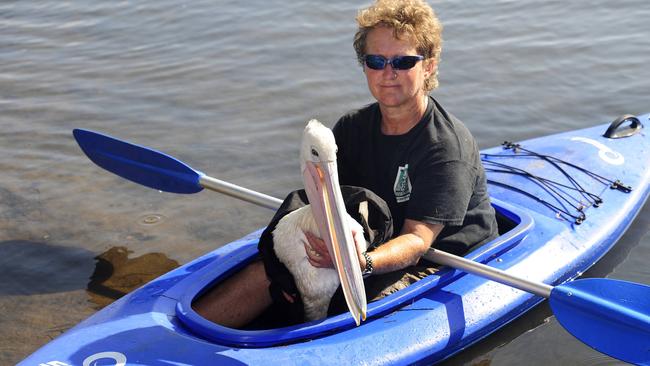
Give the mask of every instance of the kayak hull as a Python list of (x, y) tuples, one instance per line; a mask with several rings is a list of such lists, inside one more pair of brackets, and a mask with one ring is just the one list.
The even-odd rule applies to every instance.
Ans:
[[(20, 365), (89, 365), (96, 361), (114, 364), (204, 364), (241, 365), (277, 363), (288, 364), (429, 364), (445, 359), (494, 332), (544, 300), (540, 297), (447, 267), (408, 288), (379, 301), (369, 304), (367, 321), (356, 327), (350, 315), (345, 314), (293, 327), (256, 331), (231, 329), (215, 325), (203, 319), (191, 309), (191, 301), (215, 283), (228, 276), (253, 260), (257, 252), (258, 230), (170, 272), (116, 301), (46, 345), (23, 361)], [(555, 180), (565, 179), (567, 171), (584, 189), (603, 199), (598, 208), (588, 204), (589, 198), (578, 198), (587, 206), (581, 211), (587, 218), (581, 223), (550, 208), (549, 203), (561, 208), (567, 206), (546, 187), (519, 175), (488, 170), (489, 188), (494, 208), (513, 225), (507, 233), (467, 255), (471, 259), (533, 281), (557, 285), (578, 277), (611, 249), (646, 202), (650, 189), (650, 140), (645, 129), (627, 138), (611, 139), (602, 136), (608, 124), (520, 142), (521, 147), (570, 161), (602, 176), (621, 180), (633, 189), (625, 192), (568, 167), (563, 174), (543, 159), (510, 157), (515, 152), (499, 147), (484, 150), (485, 160), (495, 160)], [(648, 114), (638, 118), (645, 125), (650, 124)], [(508, 186), (524, 190), (526, 195)]]

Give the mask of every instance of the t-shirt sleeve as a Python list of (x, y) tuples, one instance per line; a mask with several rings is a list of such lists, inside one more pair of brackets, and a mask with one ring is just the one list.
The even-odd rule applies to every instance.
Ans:
[(452, 160), (435, 163), (428, 163), (418, 168), (417, 177), (412, 184), (412, 191), (407, 210), (406, 218), (433, 224), (439, 224), (455, 226), (462, 226), (475, 184), (476, 175), (472, 166), (465, 162), (457, 160)]

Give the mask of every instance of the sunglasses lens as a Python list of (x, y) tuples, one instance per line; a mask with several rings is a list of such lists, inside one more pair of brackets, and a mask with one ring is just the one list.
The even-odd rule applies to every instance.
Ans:
[(397, 57), (392, 60), (392, 66), (394, 69), (401, 70), (405, 70), (410, 69), (415, 66), (415, 65), (419, 59), (415, 56), (399, 56), (401, 57)]
[(384, 57), (376, 55), (367, 55), (365, 58), (365, 62), (367, 67), (371, 69), (378, 70), (383, 70), (386, 65), (386, 61), (387, 61)]

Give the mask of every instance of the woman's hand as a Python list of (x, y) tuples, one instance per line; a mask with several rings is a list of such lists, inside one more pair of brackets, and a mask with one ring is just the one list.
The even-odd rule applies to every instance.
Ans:
[(313, 266), (319, 268), (333, 268), (334, 266), (332, 259), (330, 256), (326, 243), (320, 238), (310, 232), (304, 232), (305, 236), (307, 240), (304, 244), (305, 249), (309, 263)]
[[(334, 268), (333, 262), (326, 244), (322, 239), (310, 232), (304, 232), (307, 242), (304, 242), (304, 245), (308, 260), (312, 266), (319, 268)], [(360, 267), (365, 269), (365, 259), (362, 254), (367, 245), (362, 232), (356, 232), (353, 228), (352, 235), (359, 259)]]

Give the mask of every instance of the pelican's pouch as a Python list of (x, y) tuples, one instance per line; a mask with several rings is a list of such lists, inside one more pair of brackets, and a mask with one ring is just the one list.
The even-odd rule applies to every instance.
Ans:
[[(275, 254), (273, 247), (273, 238), (272, 233), (279, 221), (286, 215), (292, 211), (308, 204), (308, 200), (304, 190), (296, 190), (287, 196), (267, 227), (261, 235), (258, 246), (259, 251), (262, 258), (267, 276), (271, 282), (269, 290), (274, 302), (273, 307), (280, 311), (274, 311), (275, 316), (287, 317), (279, 321), (285, 325), (297, 324), (304, 321), (304, 311), (303, 304), (295, 284), (293, 276)], [(385, 201), (371, 191), (360, 187), (342, 185), (341, 190), (347, 212), (364, 227), (364, 236), (369, 245), (369, 250), (373, 249), (391, 238), (393, 233), (392, 220), (388, 206)], [(294, 303), (289, 302), (282, 293), (284, 291), (295, 299)], [(301, 246), (298, 250), (305, 250)]]

